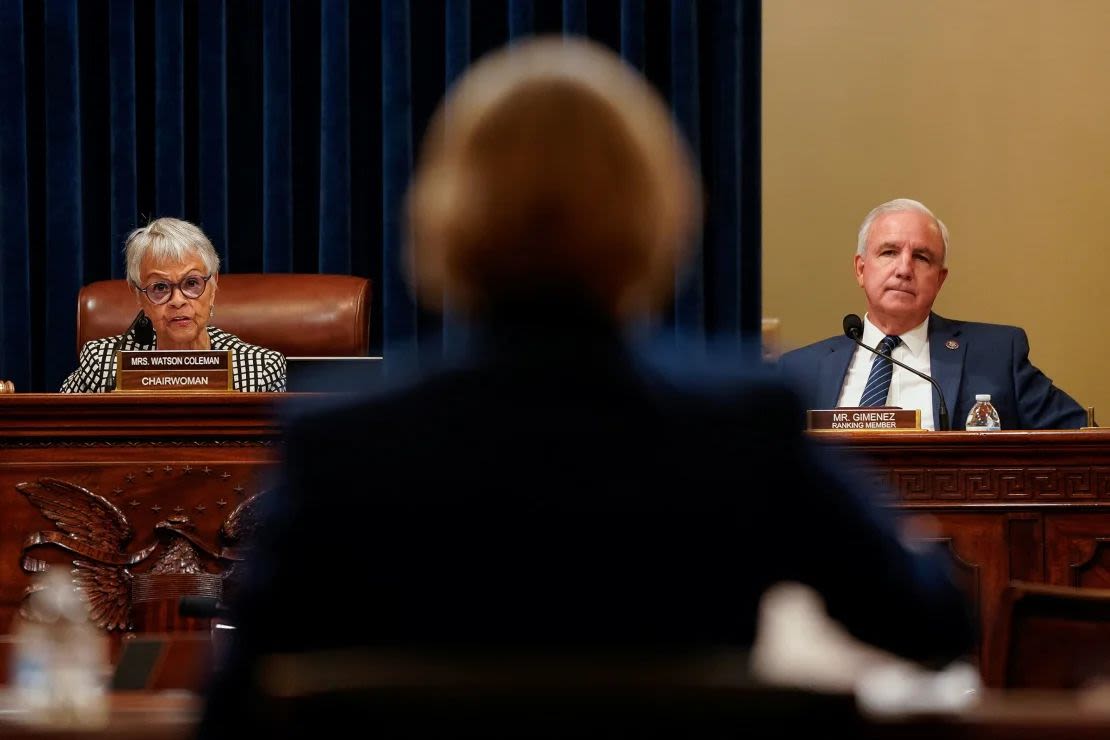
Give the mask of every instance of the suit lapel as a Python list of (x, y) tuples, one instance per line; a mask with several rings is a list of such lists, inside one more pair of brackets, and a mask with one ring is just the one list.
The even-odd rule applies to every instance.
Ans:
[(846, 337), (841, 337), (836, 340), (827, 355), (822, 359), (819, 370), (818, 387), (818, 399), (822, 408), (829, 409), (836, 407), (848, 368), (850, 364), (856, 345)]
[[(958, 322), (952, 322), (934, 313), (931, 317), (929, 329), (930, 362), (931, 374), (942, 390), (950, 413), (950, 428), (963, 428), (955, 417), (966, 350), (965, 343), (959, 339), (961, 333)], [(940, 410), (939, 399), (934, 398), (934, 417), (939, 429)]]

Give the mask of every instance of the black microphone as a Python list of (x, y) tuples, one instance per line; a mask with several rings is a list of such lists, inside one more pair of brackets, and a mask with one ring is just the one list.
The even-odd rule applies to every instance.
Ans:
[(216, 597), (191, 595), (180, 597), (178, 603), (179, 616), (204, 619), (218, 617), (223, 618), (229, 616), (231, 612), (229, 608), (221, 603)]
[(861, 340), (863, 329), (863, 321), (857, 314), (847, 314), (843, 320), (843, 329), (846, 336), (865, 349), (888, 360), (893, 363), (928, 381), (937, 391), (940, 407), (938, 425), (940, 431), (949, 431), (949, 414), (943, 394), (939, 385), (933, 378), (865, 344)]
[(135, 338), (138, 343), (144, 345), (152, 345), (154, 340), (153, 329), (152, 322), (142, 309), (140, 311), (124, 334), (134, 331)]

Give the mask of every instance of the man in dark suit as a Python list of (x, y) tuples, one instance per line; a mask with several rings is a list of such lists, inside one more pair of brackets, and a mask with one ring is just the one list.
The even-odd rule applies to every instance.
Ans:
[[(246, 595), (237, 607), (240, 632), (213, 691), (203, 734), (229, 735), (239, 723), (258, 721), (256, 698), (281, 692), (288, 672), (272, 669), (274, 656), (346, 649), (462, 651), (469, 655), (619, 653), (748, 648), (754, 637), (758, 600), (768, 585), (786, 579), (811, 583), (825, 598), (830, 614), (860, 638), (910, 658), (943, 663), (971, 649), (972, 635), (964, 597), (950, 582), (944, 562), (906, 548), (863, 487), (818, 457), (795, 423), (802, 408), (781, 381), (682, 355), (641, 352), (625, 339), (625, 324), (668, 299), (678, 255), (690, 246), (699, 210), (699, 188), (688, 157), (662, 102), (642, 78), (607, 51), (586, 42), (558, 39), (522, 42), (479, 63), (463, 78), (431, 126), (409, 200), (415, 287), (422, 300), (437, 307), (446, 295), (474, 319), (474, 343), (467, 355), (369, 396), (305, 414), (290, 424), (282, 482)], [(334, 665), (324, 674), (330, 685), (344, 685), (350, 665)], [(389, 690), (389, 668), (368, 672)]]
[[(945, 319), (931, 309), (949, 270), (946, 265), (949, 239), (947, 227), (920, 202), (899, 198), (874, 208), (865, 218), (858, 235), (855, 272), (867, 302), (862, 341), (936, 379), (948, 404), (952, 427), (960, 429), (978, 394), (989, 394), (1005, 429), (1079, 428), (1086, 422), (1083, 409), (1030, 362), (1026, 332), (1016, 327)], [(808, 392), (810, 408), (824, 408), (883, 405), (922, 409), (922, 427), (935, 429), (941, 402), (928, 382), (888, 362), (883, 362), (842, 334), (787, 353), (779, 360), (782, 370)]]

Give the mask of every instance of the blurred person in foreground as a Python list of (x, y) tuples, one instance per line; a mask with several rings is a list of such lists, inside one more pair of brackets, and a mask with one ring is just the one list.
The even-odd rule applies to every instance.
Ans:
[(119, 351), (182, 350), (231, 350), (233, 388), (238, 391), (284, 391), (286, 384), (286, 364), (284, 356), (276, 351), (252, 345), (210, 324), (214, 316), (220, 260), (208, 237), (195, 224), (172, 218), (160, 218), (130, 233), (125, 246), (127, 277), (140, 313), (125, 334), (88, 341), (81, 350), (78, 366), (64, 381), (60, 390), (66, 393), (112, 392), (116, 383), (116, 356)]
[[(853, 482), (821, 463), (797, 427), (800, 404), (778, 381), (675, 357), (659, 359), (640, 353), (624, 338), (627, 325), (668, 301), (678, 260), (687, 257), (699, 221), (700, 193), (691, 161), (661, 99), (638, 74), (602, 47), (572, 39), (520, 42), (477, 63), (451, 92), (429, 130), (408, 199), (412, 279), (419, 298), (438, 309), (445, 298), (470, 314), (477, 337), (467, 357), (375, 395), (304, 415), (289, 424), (284, 472), (248, 592), (238, 607), (239, 629), (230, 657), (211, 694), (206, 732), (226, 732), (260, 686), (278, 680), (262, 656), (346, 648), (458, 648), (493, 654), (499, 651), (732, 647), (744, 650), (752, 641), (759, 595), (784, 578), (812, 584), (825, 598), (830, 612), (861, 638), (910, 658), (945, 662), (971, 648), (972, 637), (963, 596), (951, 583), (941, 562), (911, 552)], [(347, 675), (338, 663), (332, 677), (338, 686)]]

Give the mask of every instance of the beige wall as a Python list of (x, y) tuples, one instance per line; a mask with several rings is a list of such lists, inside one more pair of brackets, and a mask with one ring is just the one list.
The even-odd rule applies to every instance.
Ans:
[(920, 199), (948, 224), (951, 233), (950, 274), (934, 308), (947, 317), (1019, 325), (1030, 333), (1032, 361), (1084, 406), (1095, 405), (1100, 423), (1110, 426), (1110, 346), (1106, 332), (1110, 319), (1110, 135), (1110, 0), (764, 0), (763, 119), (764, 316), (781, 318), (783, 346), (796, 347), (840, 332), (842, 315), (866, 309), (851, 264), (859, 222), (872, 206), (897, 196)]

